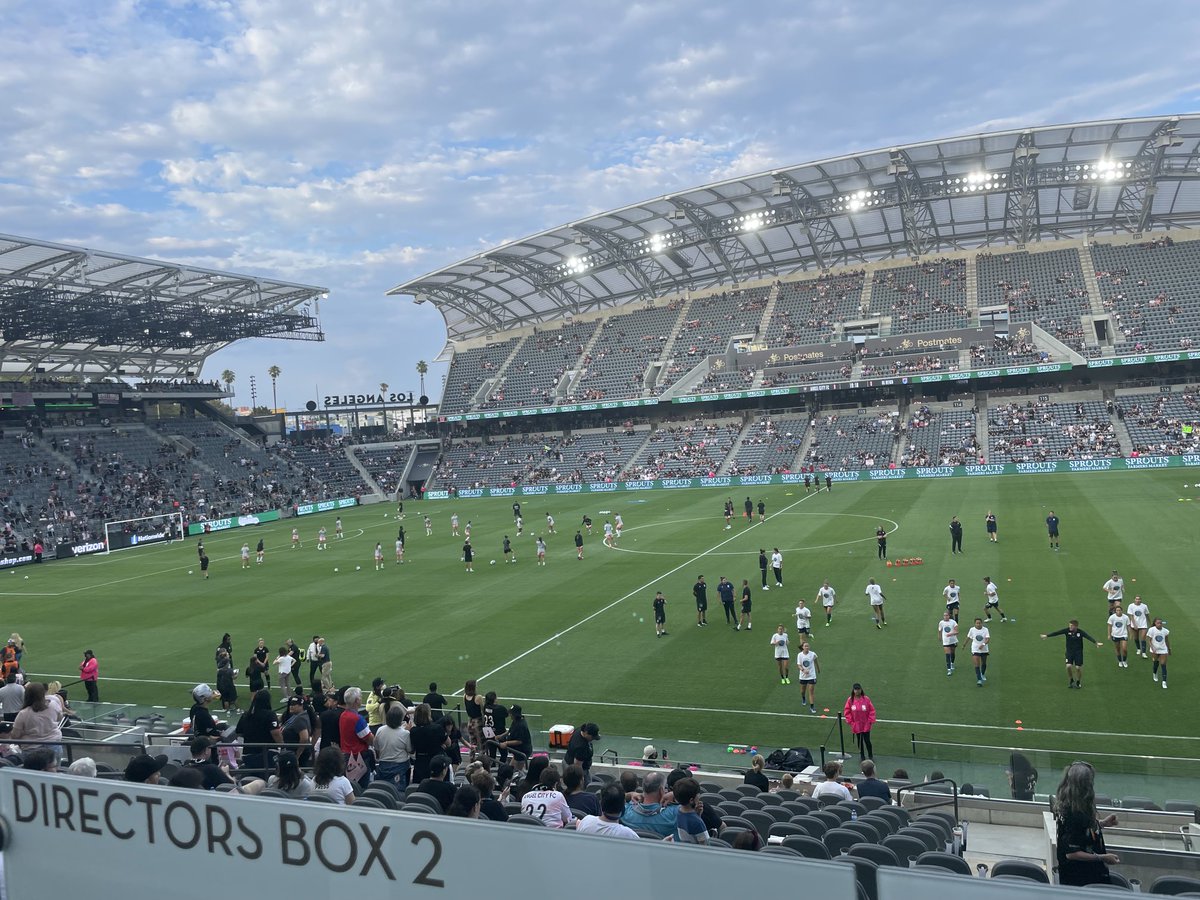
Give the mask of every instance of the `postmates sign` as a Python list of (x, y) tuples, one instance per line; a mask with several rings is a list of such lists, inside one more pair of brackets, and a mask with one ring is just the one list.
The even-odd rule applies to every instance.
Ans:
[[(172, 900), (210, 900), (219, 884), (232, 885), (239, 896), (393, 900), (397, 897), (466, 898), (496, 893), (496, 873), (519, 872), (523, 894), (548, 897), (569, 884), (578, 900), (597, 900), (633, 890), (632, 897), (731, 896), (751, 883), (771, 896), (786, 896), (799, 877), (814, 896), (851, 900), (856, 896), (853, 868), (805, 860), (784, 860), (647, 841), (608, 840), (546, 829), (257, 797), (247, 797), (36, 773), (6, 767), (0, 771), (0, 815), (5, 822), (4, 867), (9, 898), (63, 898), (80, 896), (80, 873), (93, 873), (108, 897), (146, 897), (150, 885), (163, 886)], [(70, 864), (46, 865), (46, 847)]]

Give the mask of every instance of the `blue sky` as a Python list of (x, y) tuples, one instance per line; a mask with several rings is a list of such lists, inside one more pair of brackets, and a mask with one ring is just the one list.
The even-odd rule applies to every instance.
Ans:
[[(789, 2), (515, 3), (234, 0), (92, 0), (87, 4), (47, 0), (37, 4), (0, 2), (0, 90), (7, 120), (0, 132), (0, 231), (326, 286), (325, 344), (264, 341), (239, 344), (210, 359), (204, 374), (234, 369), (239, 391), (273, 364), (281, 366), (280, 401), (294, 408), (321, 393), (353, 393), (388, 382), (392, 389), (417, 390), (415, 362), (438, 354), (446, 334), (437, 310), (383, 294), (400, 282), (495, 245), (593, 213), (705, 182), (827, 156), (964, 133), (1101, 118), (1192, 112), (1200, 105), (1200, 6), (1169, 0), (1142, 14), (1126, 3)], [(440, 393), (440, 366), (426, 385), (435, 399)]]

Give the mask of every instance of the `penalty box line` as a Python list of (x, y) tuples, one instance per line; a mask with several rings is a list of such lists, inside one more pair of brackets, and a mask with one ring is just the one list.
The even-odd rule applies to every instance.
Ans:
[[(645, 591), (669, 577), (690, 566), (731, 542), (754, 532), (752, 528), (740, 531), (648, 582), (555, 634), (477, 678), (477, 680), (484, 680), (496, 674), (619, 605), (625, 601)], [(807, 494), (772, 515), (780, 515), (819, 494)], [(451, 696), (459, 696), (464, 692), (461, 688)]]

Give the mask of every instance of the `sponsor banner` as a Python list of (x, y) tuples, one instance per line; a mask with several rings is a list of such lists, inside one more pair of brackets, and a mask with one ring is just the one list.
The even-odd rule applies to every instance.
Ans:
[(189, 523), (187, 530), (188, 536), (193, 536), (236, 528), (260, 524), (280, 520), (280, 513), (276, 510), (268, 510), (258, 513), (250, 514), (229, 518), (218, 519)]
[[(849, 357), (856, 350), (852, 342), (841, 342), (832, 344), (802, 345), (750, 351), (736, 355), (737, 368), (741, 370), (763, 368), (775, 368), (831, 362)], [(723, 356), (710, 358), (714, 367), (720, 362), (723, 369), (725, 361)]]
[(357, 498), (339, 498), (341, 499), (322, 501), (311, 504), (303, 504), (295, 507), (294, 514), (300, 516), (357, 506), (358, 502)]
[(990, 345), (994, 342), (995, 330), (992, 326), (970, 329), (956, 329), (938, 332), (931, 332), (883, 337), (872, 337), (865, 340), (864, 349), (869, 356), (880, 353), (903, 354), (919, 354), (961, 349), (980, 344)]
[(1126, 366), (1200, 360), (1200, 350), (1172, 352), (1122, 356), (1108, 359), (1088, 360), (1087, 368), (1103, 368), (1117, 366)]
[(35, 558), (31, 553), (8, 557), (0, 557), (0, 569), (11, 568), (33, 563)]
[[(1119, 458), (947, 466), (873, 469), (808, 473), (815, 484), (823, 485), (827, 476), (833, 482), (845, 482), (1048, 474), (1105, 471), (1125, 471), (1185, 467), (1200, 467), (1200, 453), (1181, 456), (1146, 456), (1128, 459)], [(739, 486), (792, 485), (804, 483), (804, 473), (678, 478), (634, 481), (532, 485), (515, 488), (518, 495), (601, 493), (699, 488), (723, 488)], [(510, 487), (458, 491), (459, 498), (493, 497), (511, 497), (515, 490)], [(448, 499), (448, 491), (428, 491), (424, 496), (429, 499)]]
[(102, 552), (107, 548), (103, 541), (97, 541), (95, 542), (63, 543), (58, 546), (55, 551), (55, 558), (62, 559)]
[(518, 417), (599, 410), (621, 409), (654, 406), (660, 403), (659, 398), (634, 398), (636, 399), (618, 400), (581, 404), (575, 403), (556, 406), (547, 406), (499, 411), (478, 412), (441, 416), (438, 420), (450, 423), (454, 422), (505, 419)]

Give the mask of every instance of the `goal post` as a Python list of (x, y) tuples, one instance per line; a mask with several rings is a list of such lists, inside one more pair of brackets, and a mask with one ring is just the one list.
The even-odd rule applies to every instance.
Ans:
[(159, 543), (169, 543), (176, 540), (182, 540), (184, 533), (183, 517), (179, 512), (129, 519), (104, 522), (104, 530), (105, 554)]

